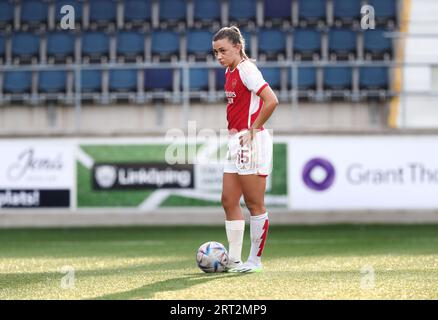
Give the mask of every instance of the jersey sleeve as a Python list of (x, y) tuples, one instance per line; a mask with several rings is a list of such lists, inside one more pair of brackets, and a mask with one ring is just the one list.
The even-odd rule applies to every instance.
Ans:
[(260, 71), (255, 64), (249, 61), (246, 61), (241, 64), (239, 71), (240, 76), (242, 81), (247, 88), (251, 91), (258, 95), (268, 84), (264, 79)]

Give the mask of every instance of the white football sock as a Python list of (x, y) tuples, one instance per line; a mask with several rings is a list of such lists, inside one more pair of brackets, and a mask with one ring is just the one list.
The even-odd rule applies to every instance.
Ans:
[(268, 212), (264, 214), (250, 217), (250, 225), (251, 247), (250, 254), (248, 260), (249, 263), (253, 263), (255, 265), (261, 265), (261, 256), (264, 248), (269, 226)]
[(226, 219), (225, 224), (227, 237), (229, 244), (228, 257), (229, 255), (229, 263), (241, 262), (241, 256), (243, 240), (245, 224), (245, 220), (237, 220), (227, 221)]

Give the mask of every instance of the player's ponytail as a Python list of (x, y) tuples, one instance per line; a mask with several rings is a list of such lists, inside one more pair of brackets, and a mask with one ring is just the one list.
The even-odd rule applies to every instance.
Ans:
[(224, 27), (219, 30), (213, 37), (213, 41), (222, 40), (220, 39), (228, 38), (230, 42), (234, 45), (241, 44), (241, 48), (240, 53), (241, 57), (245, 59), (249, 59), (245, 52), (245, 40), (241, 33), (239, 28), (236, 26), (232, 26), (230, 27)]

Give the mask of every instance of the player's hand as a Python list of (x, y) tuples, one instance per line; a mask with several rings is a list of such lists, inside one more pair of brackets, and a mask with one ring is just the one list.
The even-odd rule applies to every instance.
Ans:
[(256, 129), (250, 128), (246, 133), (239, 137), (240, 141), (240, 145), (243, 147), (244, 146), (249, 146), (252, 144), (252, 140), (253, 140), (256, 134), (259, 130), (260, 129)]

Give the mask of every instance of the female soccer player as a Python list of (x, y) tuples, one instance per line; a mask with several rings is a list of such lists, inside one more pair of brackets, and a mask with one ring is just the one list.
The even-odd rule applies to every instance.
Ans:
[[(222, 28), (213, 37), (213, 51), (220, 64), (226, 68), (225, 77), (225, 94), (228, 99), (227, 110), (228, 129), (230, 134), (228, 149), (227, 162), (224, 167), (222, 201), (226, 216), (225, 224), (227, 237), (229, 244), (229, 257), (228, 272), (260, 272), (262, 268), (261, 257), (265, 244), (269, 225), (268, 214), (264, 205), (264, 196), (267, 176), (270, 172), (272, 165), (272, 139), (268, 131), (263, 126), (269, 118), (278, 104), (278, 100), (275, 94), (268, 85), (256, 65), (248, 57), (245, 53), (245, 43), (240, 31), (236, 26)], [(251, 213), (250, 222), (251, 250), (248, 259), (245, 263), (241, 263), (241, 254), (244, 234), (245, 220), (240, 205), (240, 200), (242, 193), (247, 207)]]

